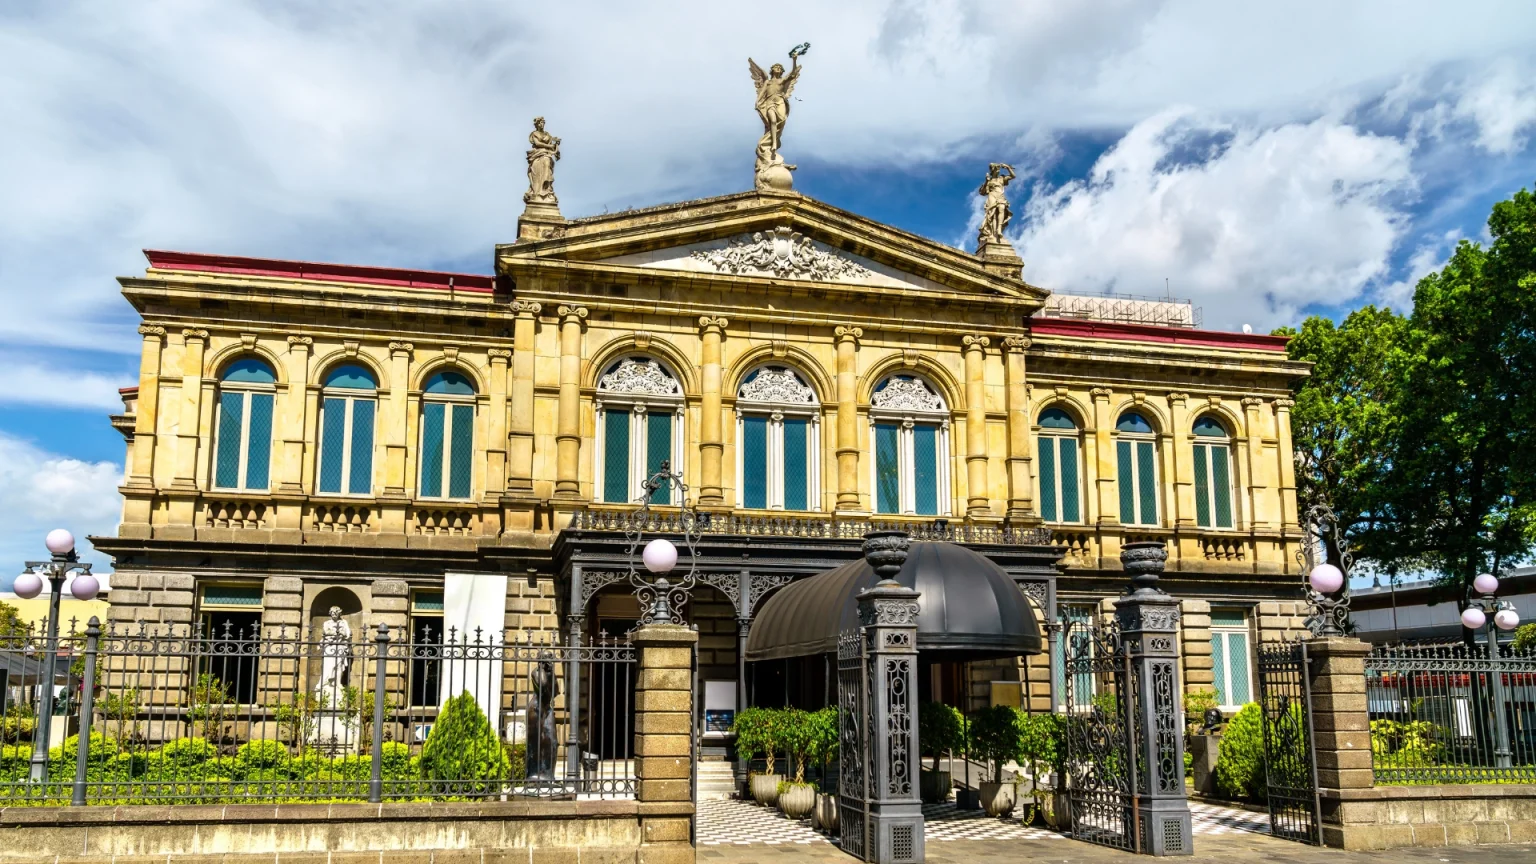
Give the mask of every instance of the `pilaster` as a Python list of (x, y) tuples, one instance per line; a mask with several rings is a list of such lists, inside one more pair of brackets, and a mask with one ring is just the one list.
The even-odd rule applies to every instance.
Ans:
[(1095, 456), (1096, 503), (1099, 525), (1119, 525), (1119, 508), (1116, 483), (1117, 471), (1115, 464), (1114, 442), (1112, 437), (1113, 421), (1109, 414), (1109, 400), (1113, 391), (1109, 388), (1099, 387), (1091, 389), (1093, 409)]
[(1269, 477), (1271, 464), (1263, 458), (1265, 434), (1268, 430), (1263, 413), (1264, 400), (1257, 397), (1245, 397), (1241, 403), (1244, 410), (1247, 457), (1245, 467), (1246, 481), (1246, 527), (1256, 531), (1268, 531), (1272, 523), (1272, 517), (1269, 499)]
[(724, 443), (722, 413), (722, 382), (721, 345), (725, 328), (729, 326), (729, 320), (723, 317), (701, 316), (698, 321), (701, 332), (702, 386), (700, 433), (701, 481), (699, 504), (705, 507), (724, 507), (722, 471)]
[(510, 306), (515, 315), (513, 331), (514, 342), (511, 369), (511, 417), (508, 460), (509, 464), (508, 490), (516, 494), (531, 495), (533, 491), (535, 373), (537, 320), (542, 308), (538, 302), (514, 300)]
[(310, 369), (310, 358), (313, 340), (310, 336), (288, 336), (287, 340), (288, 348), (287, 375), (289, 384), (284, 396), (279, 422), (278, 438), (281, 442), (282, 452), (275, 474), (278, 480), (276, 492), (301, 495), (304, 490), (304, 454), (307, 437), (306, 422)]
[[(1171, 457), (1174, 494), (1172, 504), (1172, 520), (1175, 527), (1192, 533), (1196, 526), (1195, 513), (1193, 454), (1192, 435), (1187, 406), (1188, 393), (1172, 392), (1167, 395), (1172, 452)], [(1198, 538), (1191, 538), (1194, 547), (1180, 549), (1181, 558), (1198, 557)]]
[(182, 330), (183, 350), (181, 397), (178, 412), (178, 426), (173, 487), (186, 490), (196, 490), (198, 486), (196, 472), (201, 420), (202, 370), (209, 335), (208, 330), (190, 328)]
[(147, 538), (151, 533), (150, 523), (154, 504), (155, 482), (155, 466), (160, 393), (159, 383), (166, 330), (163, 326), (144, 324), (137, 329), (143, 337), (138, 393), (135, 411), (132, 456), (128, 478), (121, 491), (124, 497), (123, 518), (118, 533), (120, 537)]
[(667, 624), (652, 624), (639, 627), (632, 636), (638, 662), (634, 711), (635, 734), (636, 798), (644, 815), (648, 805), (665, 804), (666, 816), (641, 815), (642, 844), (637, 854), (637, 864), (682, 864), (696, 860), (692, 843), (693, 767), (692, 742), (692, 668), (699, 634), (687, 627)]
[(854, 326), (838, 326), (834, 332), (836, 343), (837, 432), (836, 436), (837, 486), (836, 512), (857, 514), (862, 510), (858, 482), (859, 464), (857, 390), (857, 345), (863, 334), (862, 328)]
[(512, 351), (504, 348), (492, 348), (487, 351), (490, 368), (488, 395), (488, 414), (486, 426), (485, 477), (486, 499), (495, 499), (507, 485), (508, 470), (507, 450), (508, 444), (507, 375)]
[(1005, 336), (1002, 341), (1005, 364), (1007, 426), (1008, 437), (1007, 466), (1009, 495), (1006, 514), (1010, 520), (1036, 519), (1033, 500), (1032, 461), (1033, 445), (1031, 434), (1029, 395), (1026, 380), (1026, 352), (1033, 342), (1028, 336)]
[(990, 338), (982, 335), (967, 335), (962, 338), (967, 408), (966, 415), (967, 463), (967, 515), (971, 517), (984, 517), (990, 515), (988, 495), (988, 466), (985, 391), (985, 350), (990, 344)]
[[(1295, 402), (1287, 397), (1273, 401), (1277, 436), (1276, 461), (1281, 526), (1296, 526), (1298, 522), (1296, 495), (1295, 467), (1292, 455), (1292, 440), (1290, 411)], [(1288, 571), (1288, 561), (1283, 564)]]
[(585, 307), (561, 305), (558, 309), (560, 324), (560, 366), (557, 431), (557, 453), (555, 497), (572, 499), (580, 497), (579, 470), (580, 448), (580, 384), (582, 329), (589, 312)]
[(384, 486), (381, 494), (380, 519), (380, 532), (390, 534), (404, 534), (409, 487), (413, 485), (407, 475), (407, 443), (412, 431), (409, 408), (409, 395), (414, 343), (396, 340), (388, 345), (390, 356), (390, 389), (383, 413), (383, 437), (385, 444)]

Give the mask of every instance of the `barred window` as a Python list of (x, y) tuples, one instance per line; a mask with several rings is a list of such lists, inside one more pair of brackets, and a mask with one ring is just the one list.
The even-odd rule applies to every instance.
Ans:
[(376, 380), (369, 370), (357, 364), (343, 364), (332, 369), (324, 378), (320, 413), (318, 487), (322, 494), (371, 495), (373, 487), (372, 463), (376, 410)]
[(1082, 521), (1080, 467), (1080, 433), (1077, 425), (1069, 415), (1061, 409), (1049, 408), (1040, 415), (1038, 441), (1039, 512), (1044, 522), (1061, 523), (1076, 523)]
[(420, 455), (421, 475), (420, 496), (427, 498), (468, 499), (472, 493), (472, 466), (476, 392), (472, 381), (461, 372), (446, 370), (434, 374), (427, 380), (423, 395)]
[(229, 363), (220, 375), (218, 400), (216, 405), (213, 486), (219, 489), (246, 490), (267, 490), (269, 482), (276, 376), (272, 367), (263, 360), (247, 356)]

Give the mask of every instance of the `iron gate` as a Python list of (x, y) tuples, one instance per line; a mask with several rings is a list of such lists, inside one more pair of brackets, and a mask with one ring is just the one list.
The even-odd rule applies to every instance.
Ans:
[(1259, 699), (1262, 710), (1265, 768), (1265, 786), (1272, 836), (1320, 846), (1320, 806), (1317, 784), (1307, 648), (1304, 641), (1264, 644), (1258, 650)]
[(1131, 659), (1116, 624), (1069, 620), (1064, 627), (1065, 664), (1066, 786), (1073, 838), (1128, 851), (1141, 852), (1136, 775), (1146, 767), (1138, 764), (1138, 741), (1141, 731), (1137, 727), (1136, 695), (1140, 691)]
[(869, 826), (870, 798), (867, 741), (869, 722), (869, 679), (864, 649), (864, 635), (860, 629), (840, 633), (837, 672), (839, 719), (839, 755), (838, 772), (839, 846), (844, 851), (864, 861), (869, 847)]

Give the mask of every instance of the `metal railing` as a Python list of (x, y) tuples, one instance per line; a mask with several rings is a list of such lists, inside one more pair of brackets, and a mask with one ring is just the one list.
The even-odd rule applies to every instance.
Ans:
[[(596, 798), (634, 796), (633, 727), (635, 650), (625, 641), (606, 640), (574, 648), (549, 641), (552, 634), (436, 632), (418, 620), (409, 633), (360, 626), (356, 637), (339, 616), (324, 623), (321, 639), (305, 639), (295, 627), (208, 628), (196, 625), (154, 625), (72, 628), (53, 645), (31, 630), (0, 636), (0, 664), (6, 671), (0, 765), (0, 806), (177, 802), (499, 800), (514, 796)], [(36, 709), (43, 686), (62, 694), (47, 753)], [(61, 656), (51, 677), (46, 658)]]
[(1498, 783), (1536, 783), (1536, 654), (1515, 654), (1505, 646), (1492, 658), (1485, 646), (1457, 645), (1408, 647), (1386, 646), (1375, 648), (1365, 661), (1367, 707), (1370, 718), (1373, 773), (1377, 784)]
[[(1052, 531), (1047, 528), (990, 525), (933, 517), (905, 521), (889, 520), (839, 520), (812, 513), (777, 516), (750, 516), (699, 513), (697, 531), (703, 535), (762, 536), (822, 539), (862, 540), (866, 534), (875, 531), (899, 530), (907, 532), (913, 541), (951, 542), (984, 545), (1053, 545)], [(637, 531), (643, 533), (683, 533), (682, 515), (678, 511), (665, 509), (649, 510), (621, 506), (612, 508), (585, 508), (575, 512), (568, 527), (572, 530), (599, 531)]]

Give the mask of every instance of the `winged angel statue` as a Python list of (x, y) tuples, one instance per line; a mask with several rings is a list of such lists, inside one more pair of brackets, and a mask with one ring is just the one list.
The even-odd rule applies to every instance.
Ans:
[(803, 43), (789, 51), (792, 67), (786, 76), (783, 65), (775, 62), (766, 73), (753, 59), (749, 58), (749, 67), (756, 89), (756, 109), (763, 123), (764, 133), (758, 143), (756, 153), (755, 181), (758, 189), (770, 188), (787, 189), (792, 185), (789, 173), (795, 166), (785, 165), (779, 153), (783, 131), (790, 109), (789, 100), (800, 73), (798, 58), (808, 52), (810, 43)]

